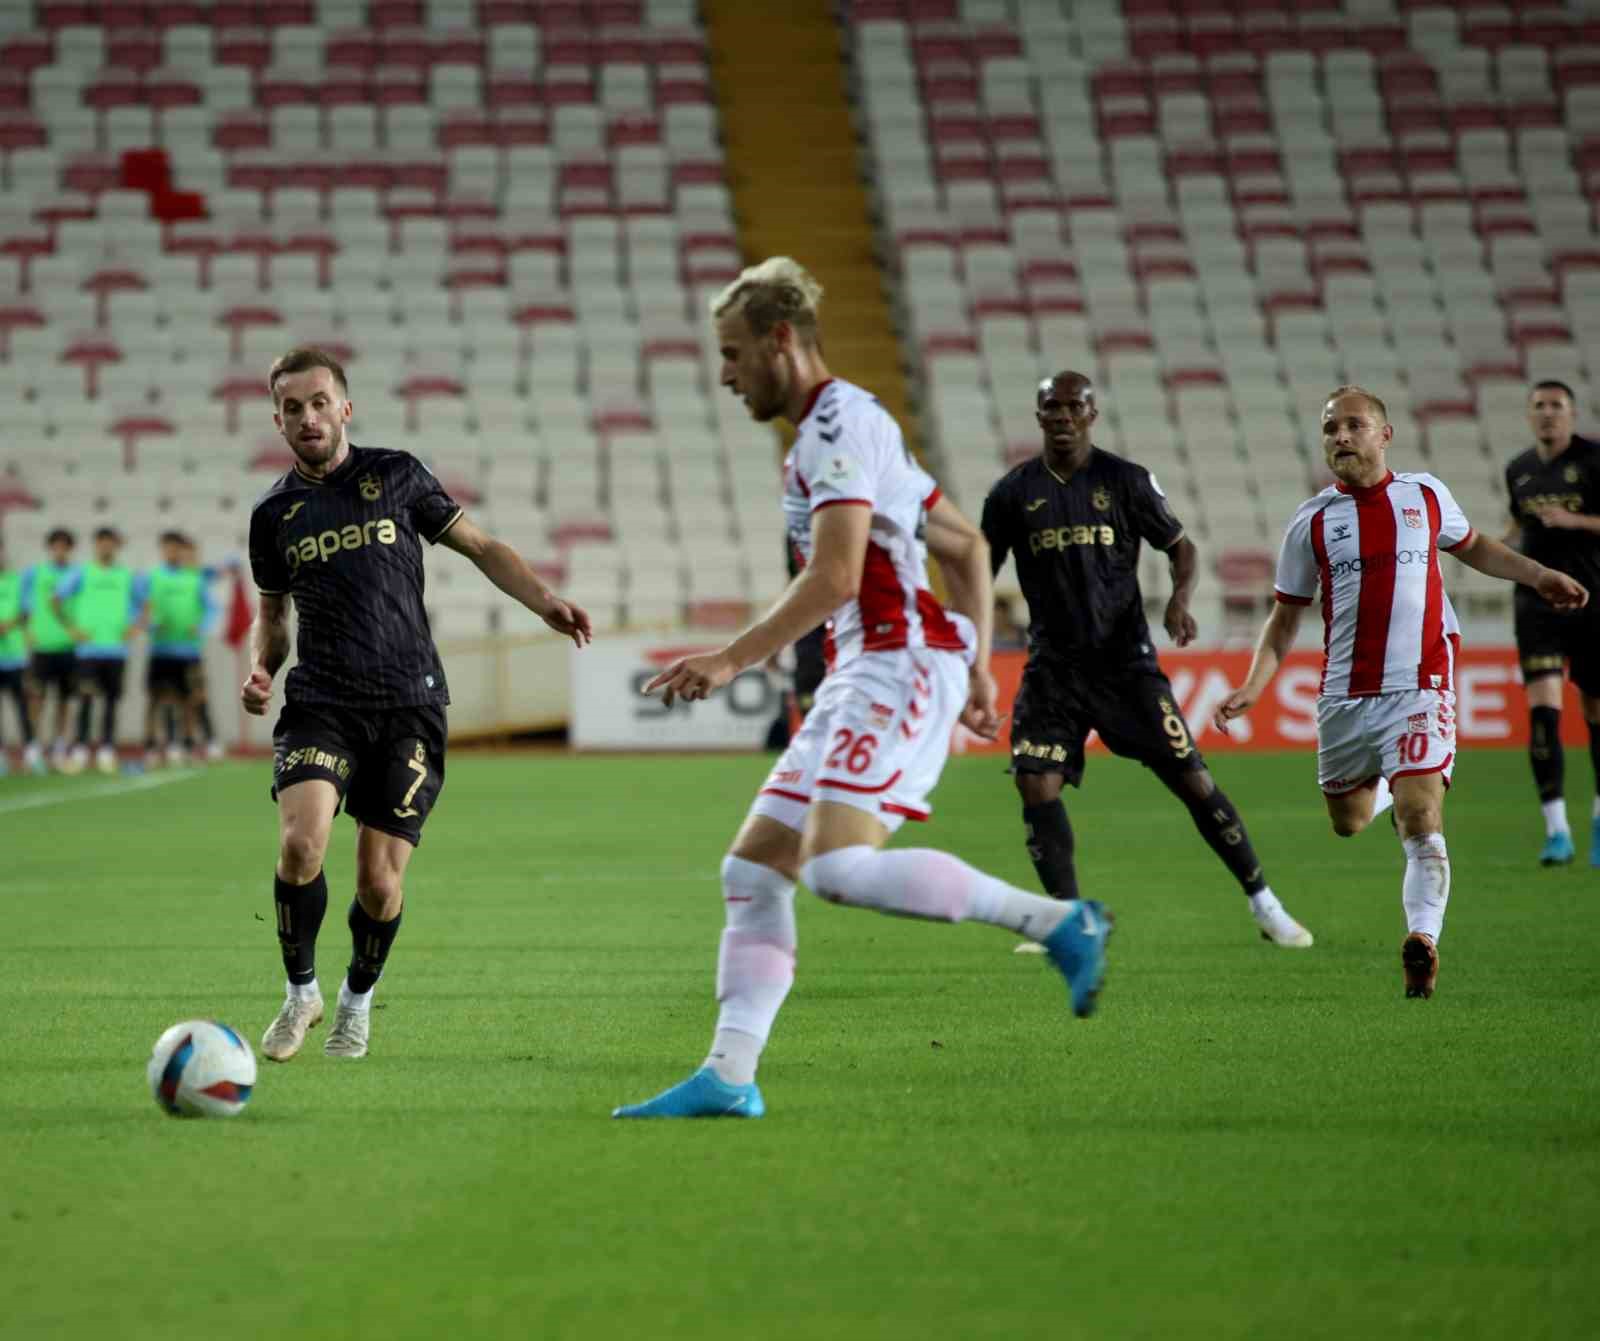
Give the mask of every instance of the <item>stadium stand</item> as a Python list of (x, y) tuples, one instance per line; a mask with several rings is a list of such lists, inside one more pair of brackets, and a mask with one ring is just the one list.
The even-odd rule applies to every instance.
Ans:
[[(12, 420), (0, 460), (7, 509), (4, 530), (14, 555), (31, 555), (49, 525), (114, 520), (143, 551), (167, 524), (195, 531), (208, 553), (240, 552), (250, 501), (288, 461), (266, 422), (265, 367), (291, 341), (323, 342), (349, 362), (357, 441), (414, 449), (492, 527), (517, 543), (607, 624), (700, 617), (736, 619), (783, 584), (771, 510), (776, 473), (769, 437), (715, 389), (704, 303), (740, 266), (702, 29), (692, 0), (272, 0), (207, 3), (38, 2), (0, 7), (0, 386)], [(462, 596), (443, 562), (430, 569), (431, 604), (443, 632), (469, 637), (496, 629), (497, 594)]]
[[(1322, 482), (1313, 416), (1330, 386), (1349, 379), (1389, 391), (1401, 460), (1438, 471), (1494, 532), (1505, 512), (1498, 471), (1525, 434), (1522, 400), (1529, 379), (1557, 376), (1578, 388), (1582, 419), (1596, 410), (1590, 359), (1600, 317), (1600, 241), (1594, 229), (1600, 170), (1600, 5), (1413, 4), (1397, 0), (1125, 0), (1121, 3), (854, 0), (848, 16), (857, 100), (902, 324), (923, 400), (926, 438), (959, 499), (974, 508), (1005, 463), (1036, 450), (1031, 398), (1038, 376), (1062, 366), (1087, 366), (1101, 384), (1102, 442), (1153, 467), (1206, 545), (1224, 582), (1210, 594), (1226, 610), (1261, 602), (1263, 558), (1292, 507)], [(1501, 613), (1507, 593), (1464, 569), (1451, 577), (1464, 604)]]
[[(717, 97), (738, 101), (771, 79), (711, 78), (706, 26), (691, 0), (37, 0), (0, 7), (0, 393), (12, 414), (0, 459), (0, 511), (13, 554), (30, 556), (48, 525), (114, 518), (140, 549), (163, 525), (184, 524), (212, 555), (238, 551), (250, 499), (286, 463), (264, 420), (263, 369), (290, 340), (318, 340), (348, 358), (360, 440), (413, 448), (495, 529), (513, 539), (608, 623), (738, 618), (780, 586), (768, 439), (716, 385), (704, 303), (776, 225), (734, 215)], [(958, 499), (973, 509), (1005, 463), (1035, 449), (1035, 379), (1061, 365), (1089, 366), (1101, 385), (1104, 442), (1155, 468), (1217, 567), (1211, 599), (1246, 612), (1283, 516), (1320, 480), (1312, 415), (1330, 384), (1352, 378), (1388, 391), (1405, 460), (1438, 469), (1474, 516), (1499, 519), (1499, 465), (1523, 438), (1522, 393), (1532, 377), (1557, 376), (1577, 386), (1585, 419), (1596, 409), (1589, 351), (1600, 334), (1600, 0), (1514, 5), (1357, 0), (848, 0), (831, 39), (794, 20), (809, 60), (843, 41), (886, 277), (929, 452)], [(497, 596), (461, 596), (444, 563), (429, 574), (441, 630), (470, 637), (499, 628)], [(1465, 603), (1499, 614), (1505, 595), (1465, 572), (1454, 579)], [(753, 61), (760, 23), (736, 28)]]

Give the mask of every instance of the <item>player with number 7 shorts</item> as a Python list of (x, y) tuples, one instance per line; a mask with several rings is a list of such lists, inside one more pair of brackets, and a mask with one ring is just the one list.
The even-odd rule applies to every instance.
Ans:
[[(992, 740), (1000, 729), (989, 659), (993, 600), (987, 543), (912, 457), (893, 418), (864, 389), (831, 377), (823, 360), (816, 315), (821, 286), (792, 259), (776, 258), (744, 271), (712, 304), (724, 385), (743, 400), (756, 421), (787, 417), (799, 433), (784, 465), (783, 513), (802, 569), (770, 613), (724, 648), (672, 664), (645, 688), (671, 701), (701, 699), (826, 621), (825, 655), (829, 670), (801, 727), (764, 784), (721, 865), (725, 919), (717, 970), (718, 1021), (707, 1061), (689, 1079), (644, 1102), (615, 1110), (615, 1117), (760, 1117), (765, 1103), (755, 1081), (757, 1062), (795, 975), (794, 891), (797, 878), (830, 903), (932, 921), (991, 923), (1040, 942), (1067, 982), (1075, 1014), (1089, 1015), (1101, 984), (1109, 918), (1094, 900), (1056, 901), (1021, 891), (933, 848), (881, 849), (905, 820), (924, 820), (958, 720)], [(954, 609), (945, 609), (927, 588), (927, 551), (940, 559)]]
[(1449, 894), (1450, 866), (1442, 829), (1442, 806), (1455, 755), (1453, 672), (1460, 628), (1443, 586), (1438, 552), (1445, 551), (1479, 572), (1526, 585), (1558, 609), (1579, 609), (1589, 600), (1584, 586), (1474, 530), (1444, 483), (1429, 473), (1393, 473), (1385, 458), (1394, 433), (1382, 400), (1360, 387), (1338, 387), (1323, 405), (1321, 432), (1326, 461), (1337, 482), (1300, 506), (1285, 534), (1276, 571), (1276, 604), (1262, 631), (1246, 681), (1221, 704), (1214, 719), (1219, 730), (1250, 709), (1267, 686), (1293, 642), (1304, 609), (1320, 591), (1325, 653), (1317, 710), (1318, 778), (1335, 833), (1347, 837), (1358, 833), (1391, 803), (1407, 859), (1401, 897), (1408, 927), (1401, 954), (1406, 997), (1432, 997), (1440, 964), (1437, 949)]

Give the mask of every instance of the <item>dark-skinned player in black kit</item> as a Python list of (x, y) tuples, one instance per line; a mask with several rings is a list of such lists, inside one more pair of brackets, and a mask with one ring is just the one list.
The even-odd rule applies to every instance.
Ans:
[(1151, 642), (1136, 571), (1141, 541), (1168, 554), (1174, 586), (1164, 625), (1177, 647), (1189, 645), (1199, 632), (1188, 606), (1197, 576), (1198, 556), (1155, 478), (1142, 466), (1093, 446), (1092, 429), (1098, 415), (1091, 379), (1065, 370), (1040, 383), (1035, 400), (1043, 452), (1013, 469), (993, 487), (984, 505), (981, 526), (997, 573), (1008, 552), (1015, 554), (1019, 581), (1029, 608), (1028, 658), (1017, 698), (1011, 735), (1012, 771), (1022, 803), (1028, 851), (1045, 892), (1059, 899), (1077, 898), (1073, 832), (1062, 798), (1063, 783), (1081, 784), (1087, 736), (1095, 730), (1114, 753), (1143, 762), (1186, 807), (1197, 829), (1242, 887), (1262, 938), (1282, 947), (1308, 948), (1313, 936), (1292, 918), (1269, 887), (1238, 812), (1205, 766)]

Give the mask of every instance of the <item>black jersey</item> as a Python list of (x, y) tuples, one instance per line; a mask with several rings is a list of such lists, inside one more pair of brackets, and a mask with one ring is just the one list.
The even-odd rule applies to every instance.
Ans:
[(1087, 668), (1106, 669), (1155, 660), (1136, 576), (1141, 539), (1163, 551), (1183, 537), (1183, 529), (1148, 469), (1095, 447), (1085, 465), (1067, 481), (1054, 474), (1039, 456), (1016, 467), (996, 484), (985, 501), (981, 525), (997, 572), (1009, 552), (1015, 552), (1018, 576), (1030, 612), (1029, 649), (1057, 653)]
[(322, 482), (289, 471), (255, 503), (251, 518), (249, 548), (253, 578), (264, 595), (292, 595), (298, 611), (298, 661), (286, 679), (286, 702), (373, 708), (449, 703), (447, 685), (423, 605), (424, 579), (421, 541), (436, 542), (463, 513), (423, 464), (407, 452), (350, 445), (348, 460)]
[[(1551, 507), (1592, 516), (1600, 515), (1600, 443), (1574, 436), (1566, 450), (1549, 462), (1542, 460), (1536, 447), (1528, 449), (1508, 464), (1505, 477), (1512, 515), (1522, 528), (1521, 552), (1545, 565), (1572, 576), (1592, 592), (1600, 596), (1600, 533), (1550, 528), (1538, 521), (1537, 512)], [(1528, 596), (1537, 601), (1536, 593), (1528, 592)], [(1518, 587), (1519, 597), (1528, 589)]]

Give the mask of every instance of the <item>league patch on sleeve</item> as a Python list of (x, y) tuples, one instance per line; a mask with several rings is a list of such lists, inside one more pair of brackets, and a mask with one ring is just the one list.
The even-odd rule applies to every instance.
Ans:
[(1167, 496), (1154, 475), (1151, 471), (1148, 475), (1150, 486), (1153, 491), (1156, 495), (1164, 500)]
[(827, 460), (821, 473), (824, 481), (837, 488), (843, 488), (860, 477), (859, 463), (852, 457), (845, 455), (834, 455)]

